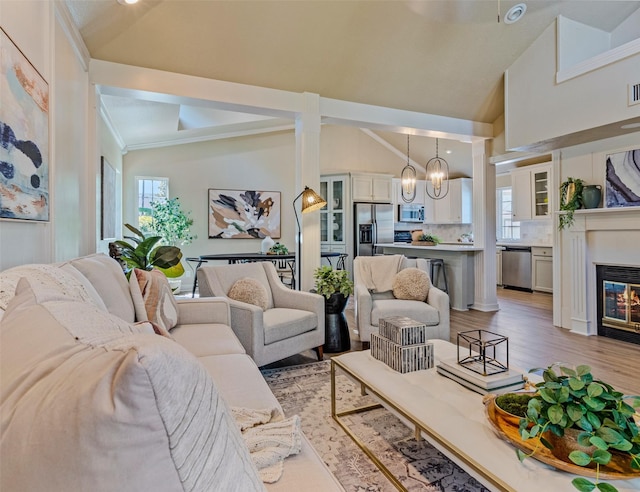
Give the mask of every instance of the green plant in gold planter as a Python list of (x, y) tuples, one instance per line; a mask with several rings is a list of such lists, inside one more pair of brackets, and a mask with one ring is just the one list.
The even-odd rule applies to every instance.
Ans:
[(566, 213), (559, 215), (559, 230), (561, 230), (572, 225), (574, 221), (574, 211), (582, 207), (583, 203), (583, 193), (584, 183), (582, 179), (569, 177), (560, 185), (560, 210)]
[[(596, 488), (602, 492), (613, 492), (618, 489), (607, 483), (599, 482), (598, 477), (600, 466), (608, 465), (612, 458), (612, 452), (624, 455), (629, 461), (631, 470), (640, 470), (640, 438), (638, 426), (634, 419), (635, 409), (640, 407), (640, 396), (626, 396), (605, 382), (594, 379), (589, 366), (581, 365), (574, 369), (560, 365), (558, 374), (554, 369), (558, 365), (552, 365), (543, 370), (543, 381), (535, 385), (537, 393), (528, 403), (527, 416), (520, 421), (519, 432), (522, 439), (539, 438), (541, 443), (557, 456), (551, 441), (557, 441), (554, 437), (564, 438), (569, 431), (575, 430), (577, 434), (577, 444), (583, 448), (571, 451), (568, 455), (569, 460), (579, 466), (596, 468), (596, 478), (594, 482), (582, 477), (572, 480), (574, 487), (581, 492), (590, 492)], [(518, 456), (521, 461), (535, 452), (528, 455), (517, 449)], [(534, 369), (529, 372), (539, 371), (543, 369)]]

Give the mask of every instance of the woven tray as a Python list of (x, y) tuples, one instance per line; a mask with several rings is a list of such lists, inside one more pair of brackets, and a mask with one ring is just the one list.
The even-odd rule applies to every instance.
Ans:
[(435, 246), (436, 244), (435, 242), (425, 241), (413, 241), (412, 240), (411, 245), (418, 246)]

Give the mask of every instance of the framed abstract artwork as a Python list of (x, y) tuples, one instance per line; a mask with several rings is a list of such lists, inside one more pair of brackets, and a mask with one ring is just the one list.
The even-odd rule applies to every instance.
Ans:
[(49, 221), (50, 210), (49, 193), (49, 138), (48, 117), (49, 91), (48, 84), (4, 31), (0, 28), (0, 219), (16, 219), (40, 221)]
[(101, 206), (101, 240), (116, 239), (116, 171), (103, 156), (101, 159), (101, 198), (100, 202)]
[(640, 149), (635, 149), (607, 155), (606, 162), (606, 177), (605, 202), (607, 208), (640, 206)]
[(276, 239), (281, 237), (281, 192), (265, 191), (208, 189), (208, 232), (209, 238), (223, 239), (262, 238), (269, 236)]

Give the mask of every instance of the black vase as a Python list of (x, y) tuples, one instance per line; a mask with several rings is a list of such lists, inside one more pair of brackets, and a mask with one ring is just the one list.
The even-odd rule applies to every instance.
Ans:
[(350, 350), (350, 341), (349, 330), (344, 312), (349, 298), (340, 293), (334, 293), (327, 299), (325, 296), (325, 343), (323, 348), (325, 352), (332, 353), (344, 352)]

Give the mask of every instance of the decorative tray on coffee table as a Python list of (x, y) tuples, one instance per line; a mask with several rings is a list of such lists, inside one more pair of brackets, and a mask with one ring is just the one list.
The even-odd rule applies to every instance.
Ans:
[[(596, 479), (596, 469), (582, 467), (570, 462), (563, 461), (554, 456), (551, 451), (534, 438), (524, 441), (520, 437), (518, 425), (507, 420), (497, 409), (495, 402), (496, 395), (487, 395), (483, 400), (487, 417), (497, 435), (519, 449), (528, 454), (536, 452), (530, 457), (563, 471)], [(631, 469), (629, 459), (614, 453), (609, 465), (600, 467), (598, 478), (602, 479), (617, 480), (640, 478), (640, 470)]]

